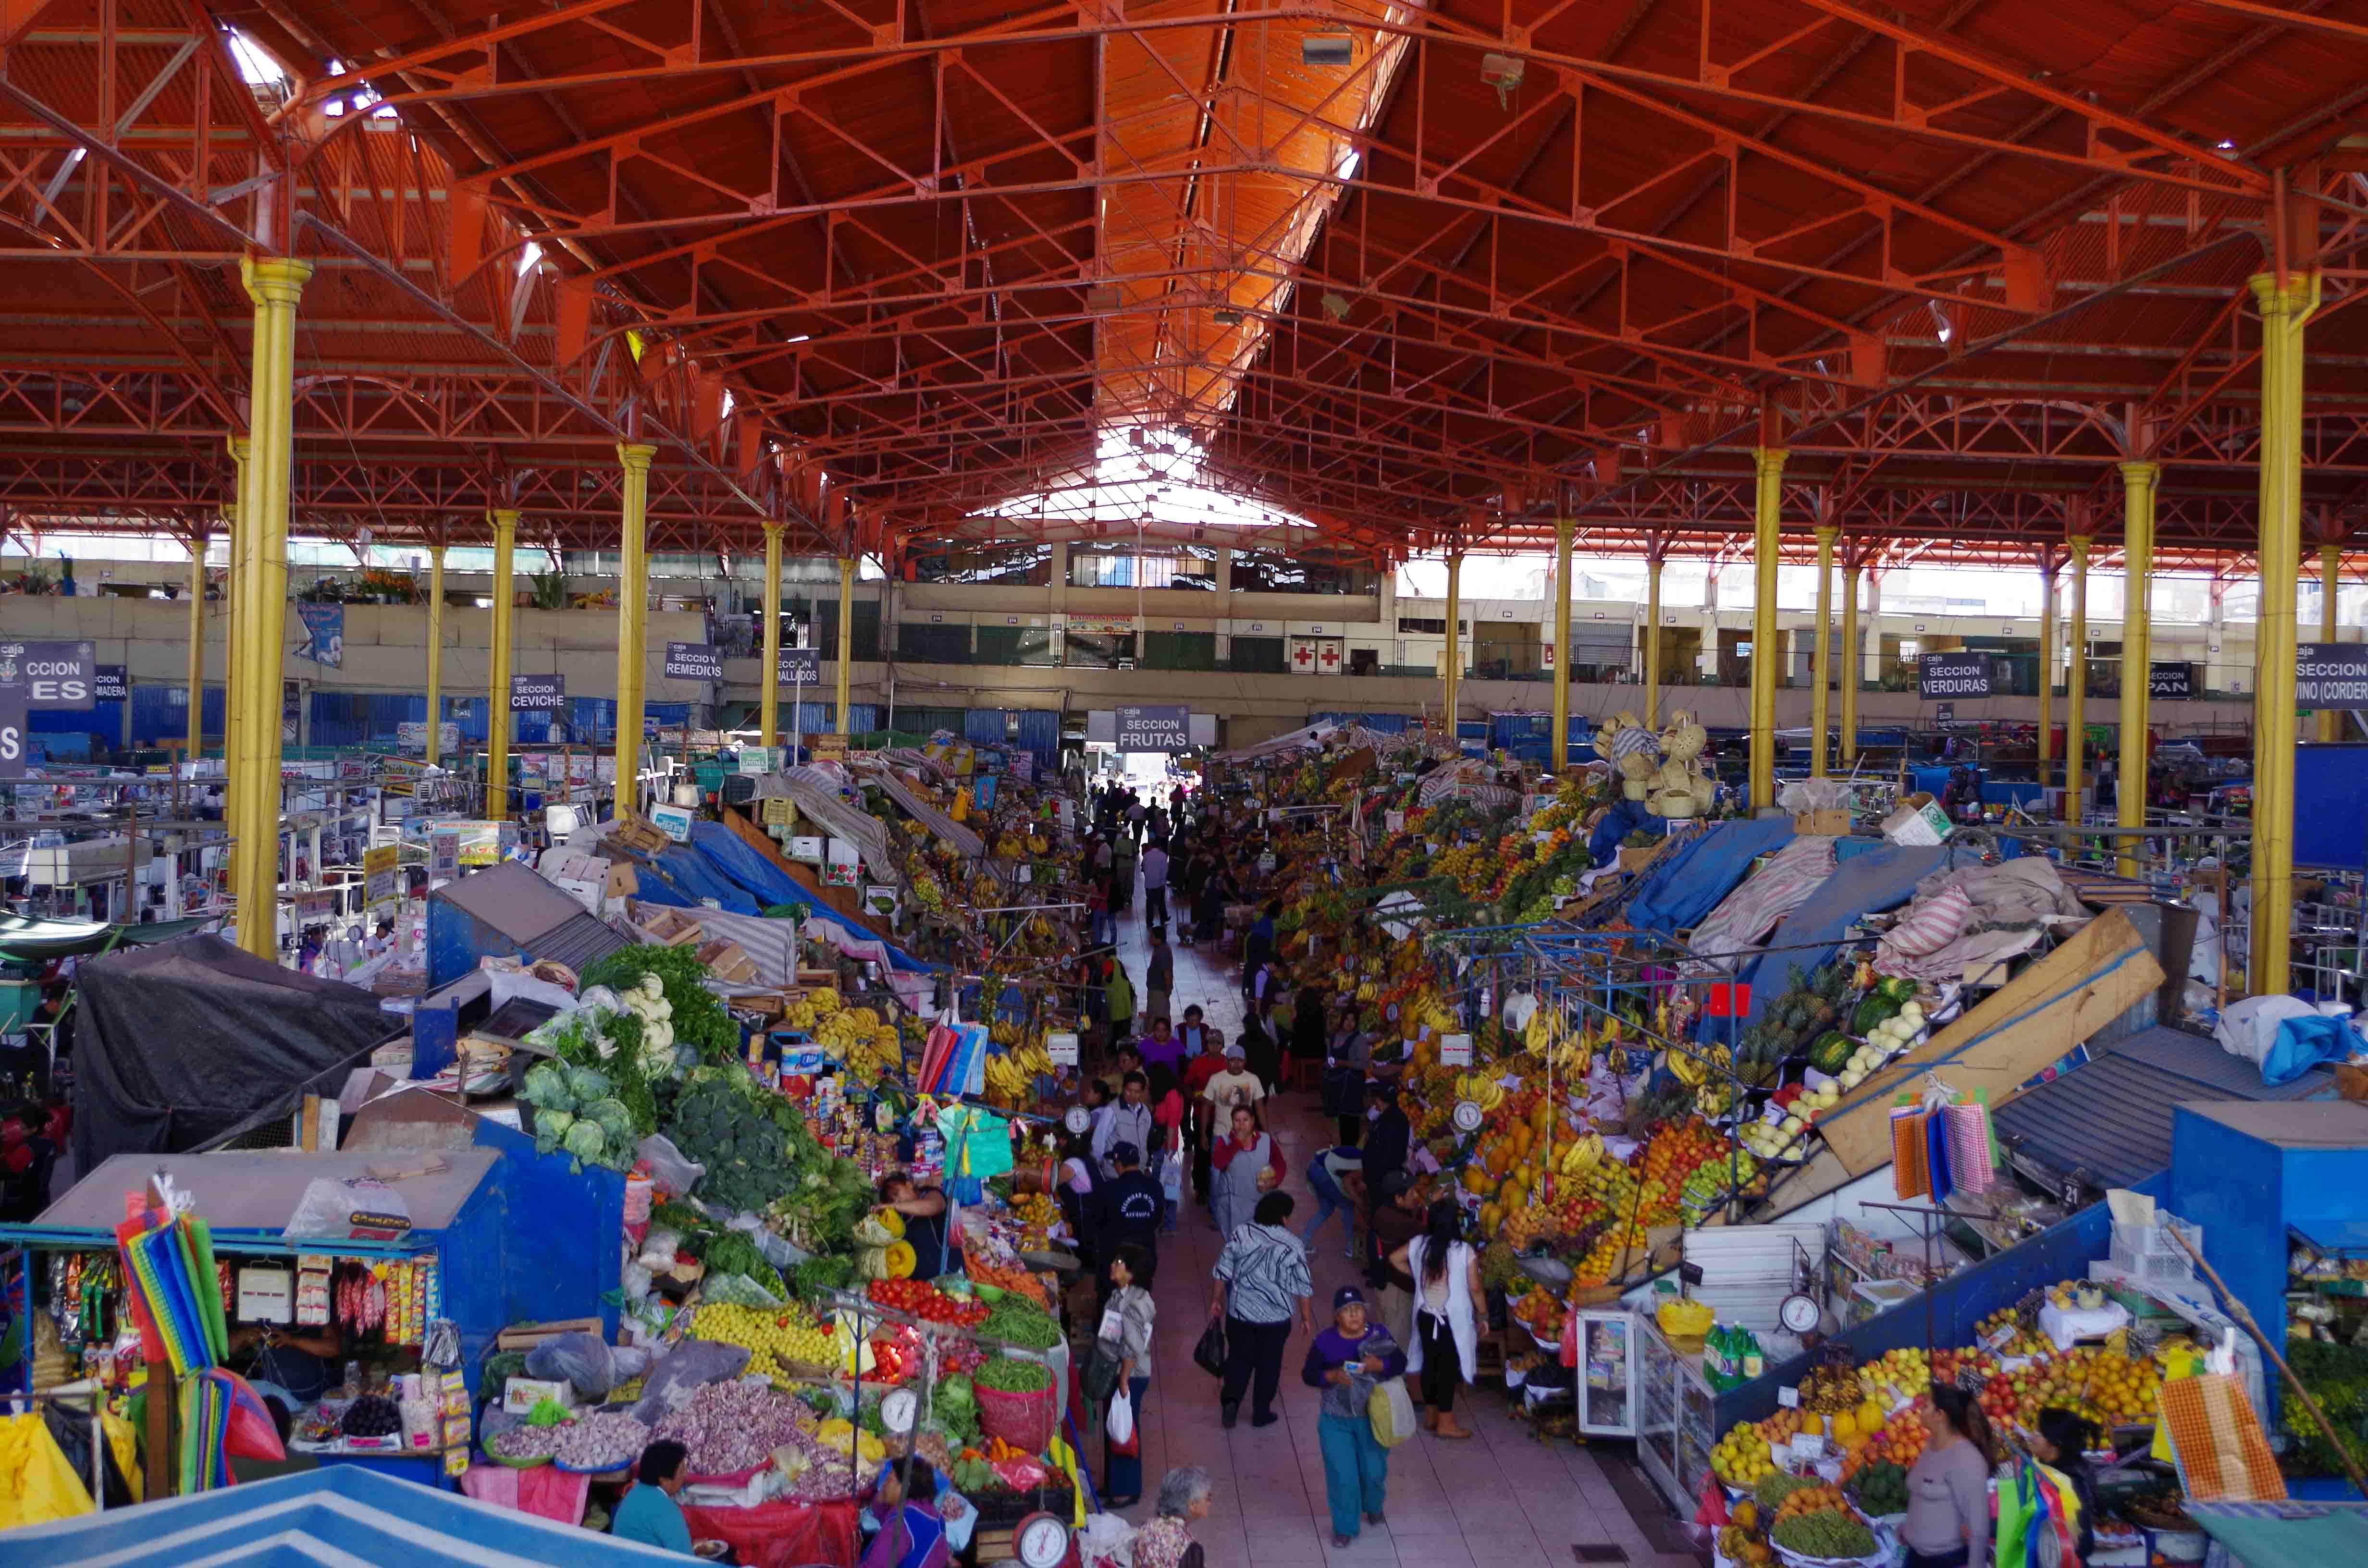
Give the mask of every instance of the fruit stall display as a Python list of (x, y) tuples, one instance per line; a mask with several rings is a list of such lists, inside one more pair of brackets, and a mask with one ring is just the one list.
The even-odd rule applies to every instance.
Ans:
[[(1793, 1391), (1798, 1403), (1780, 1408), (1763, 1420), (1736, 1424), (1712, 1449), (1711, 1467), (1727, 1496), (1726, 1518), (1718, 1534), (1719, 1554), (1731, 1562), (1765, 1564), (1786, 1557), (1858, 1557), (1876, 1550), (1870, 1525), (1895, 1523), (1907, 1508), (1907, 1475), (1929, 1445), (1923, 1419), (1935, 1379), (1977, 1392), (1977, 1400), (2002, 1443), (2020, 1447), (2034, 1430), (2044, 1409), (2067, 1409), (2115, 1436), (2118, 1449), (2143, 1449), (2163, 1380), (2193, 1348), (2176, 1337), (2148, 1351), (2135, 1350), (2124, 1338), (2057, 1348), (2017, 1309), (2009, 1307), (1983, 1321), (1984, 1346), (1936, 1349), (1894, 1348), (1855, 1366), (1828, 1362), (1811, 1370)], [(1796, 1437), (1823, 1438), (1824, 1470), (1797, 1459)], [(2069, 1292), (2075, 1282), (2064, 1281), (2049, 1292)]]

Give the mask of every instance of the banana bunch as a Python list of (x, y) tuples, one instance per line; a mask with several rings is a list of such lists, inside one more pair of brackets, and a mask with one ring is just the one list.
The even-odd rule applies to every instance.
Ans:
[(1697, 1090), (1695, 1098), (1698, 1112), (1705, 1118), (1714, 1118), (1724, 1114), (1734, 1106), (1735, 1093), (1732, 1084), (1725, 1082), (1703, 1084)]
[(868, 1079), (875, 1077), (883, 1070), (901, 1067), (902, 1041), (894, 1027), (882, 1021), (871, 1007), (837, 1008), (836, 993), (830, 994), (835, 1007), (812, 1028), (817, 1045), (825, 1052), (839, 1059), (849, 1072)]
[(1586, 1029), (1572, 1030), (1566, 1017), (1558, 1008), (1540, 1006), (1532, 1015), (1523, 1032), (1525, 1049), (1548, 1063), (1557, 1074), (1568, 1079), (1585, 1075), (1592, 1054), (1592, 1041)]
[(1506, 1091), (1495, 1078), (1484, 1073), (1474, 1072), (1457, 1075), (1455, 1082), (1456, 1098), (1473, 1101), (1485, 1112), (1494, 1111), (1506, 1098)]
[(838, 1011), (842, 1003), (837, 991), (828, 989), (808, 990), (801, 998), (786, 1006), (782, 1017), (783, 1026), (811, 1034), (816, 1032), (822, 1021)]
[(1559, 1157), (1559, 1170), (1563, 1176), (1575, 1178), (1586, 1176), (1599, 1165), (1604, 1153), (1604, 1143), (1600, 1134), (1590, 1131), (1572, 1143)]
[(985, 1074), (987, 1098), (999, 1106), (1015, 1107), (1022, 1104), (1031, 1097), (1032, 1090), (1029, 1075), (1010, 1055), (992, 1054), (985, 1060)]

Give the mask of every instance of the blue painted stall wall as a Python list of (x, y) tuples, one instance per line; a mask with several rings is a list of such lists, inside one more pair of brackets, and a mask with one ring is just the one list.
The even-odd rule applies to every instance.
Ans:
[[(186, 685), (134, 684), (131, 688), (132, 744), (150, 745), (164, 738), (186, 738), (188, 728)], [(219, 743), (224, 725), (223, 687), (208, 685), (203, 690), (203, 729), (207, 736)]]
[[(461, 1341), (464, 1378), (474, 1394), (477, 1376), (496, 1335), (513, 1320), (507, 1315), (506, 1298), (513, 1263), (506, 1255), (506, 1243), (542, 1223), (528, 1211), (513, 1212), (507, 1164), (497, 1162), (445, 1228), (437, 1233), (442, 1313), (456, 1324)], [(597, 1233), (586, 1232), (580, 1237), (587, 1246), (599, 1244)], [(608, 1250), (618, 1250), (612, 1239)]]
[(964, 713), (963, 739), (973, 744), (1001, 745), (1005, 741), (1008, 728), (1005, 710), (997, 710), (971, 709)]
[(623, 1235), (624, 1174), (590, 1165), (571, 1175), (569, 1155), (538, 1153), (532, 1138), (508, 1124), (476, 1117), (474, 1144), (504, 1153), (508, 1175), (505, 1195), (508, 1238), (502, 1273), (506, 1292), (502, 1322), (547, 1321), (598, 1315), (612, 1340), (618, 1328), (619, 1306), (604, 1297), (620, 1286), (620, 1251), (612, 1239)]
[(2368, 744), (2304, 744), (2295, 751), (2294, 827), (2294, 864), (2297, 867), (2360, 870), (2368, 865), (2368, 838), (2357, 803), (2368, 791)]
[(1018, 744), (1031, 753), (1041, 767), (1050, 767), (1058, 760), (1061, 743), (1061, 715), (1057, 710), (1020, 710), (1017, 738)]

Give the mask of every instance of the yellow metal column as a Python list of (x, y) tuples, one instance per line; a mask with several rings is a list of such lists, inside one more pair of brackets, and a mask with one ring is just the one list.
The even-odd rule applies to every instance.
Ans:
[(2294, 777), (2295, 753), (2296, 597), (2300, 547), (2301, 415), (2304, 325), (2319, 302), (2320, 280), (2316, 273), (2283, 277), (2264, 273), (2248, 279), (2260, 311), (2262, 432), (2260, 460), (2258, 571), (2261, 588), (2257, 621), (2250, 951), (2248, 989), (2253, 994), (2284, 994), (2290, 982)]
[(275, 960), (278, 952), (278, 841), (280, 819), (281, 688), (286, 628), (286, 561), (292, 467), (294, 315), (313, 266), (289, 257), (244, 258), (241, 275), (255, 309), (250, 392), (249, 462), (238, 526), (243, 571), (233, 591), (239, 631), (238, 688), (229, 694), (240, 747), (227, 770), (235, 777), (236, 841), (233, 878), (238, 944), (250, 954)]
[(253, 514), (245, 510), (250, 482), (250, 443), (245, 437), (232, 437), (227, 443), (234, 467), (233, 504), (222, 508), (227, 545), (228, 570), (223, 589), (225, 610), (225, 695), (223, 722), (223, 821), (226, 834), (233, 843), (229, 856), (234, 863), (238, 820), (237, 741), (245, 670), (240, 585), (246, 570), (243, 564), (252, 530), (243, 518)]
[(2087, 680), (2086, 581), (2091, 539), (2084, 535), (2074, 535), (2068, 541), (2070, 566), (2070, 611), (2066, 761), (2066, 799), (2063, 820), (2077, 824), (2082, 820), (2080, 798), (2085, 770), (2085, 690)]
[(193, 531), (189, 540), (190, 557), (188, 633), (189, 644), (187, 666), (188, 705), (187, 758), (193, 760), (202, 756), (204, 745), (203, 699), (206, 665), (205, 562), (210, 540), (210, 532), (201, 527)]
[(2043, 591), (2040, 617), (2040, 677), (2037, 695), (2037, 731), (2036, 744), (2037, 781), (2043, 789), (2047, 785), (2053, 754), (2053, 691), (2056, 662), (2056, 631), (2055, 615), (2057, 564), (2053, 546), (2043, 547), (2040, 559)]
[(1646, 638), (1645, 651), (1645, 726), (1650, 730), (1659, 730), (1658, 703), (1662, 674), (1661, 587), (1664, 556), (1656, 545), (1648, 549), (1647, 574)]
[(1846, 551), (1842, 571), (1842, 664), (1840, 671), (1839, 756), (1845, 767), (1855, 764), (1858, 754), (1857, 722), (1859, 689), (1864, 671), (1859, 635), (1858, 605), (1860, 587), (1860, 568), (1855, 553)]
[[(2125, 829), (2145, 827), (2148, 778), (2150, 705), (2150, 579), (2155, 522), (2155, 501), (2159, 464), (2135, 460), (2120, 465), (2124, 485), (2124, 606), (2123, 619), (2116, 796), (2118, 825)], [(2137, 855), (2125, 852), (2118, 860), (2120, 875), (2135, 879), (2142, 871)], [(2135, 840), (2123, 839), (2123, 848), (2135, 849)]]
[(841, 735), (851, 735), (851, 670), (853, 660), (853, 597), (857, 567), (856, 558), (849, 556), (839, 559), (840, 588), (838, 605), (837, 657), (836, 682), (836, 733)]
[(1774, 807), (1776, 690), (1782, 657), (1778, 650), (1778, 586), (1782, 474), (1788, 453), (1782, 449), (1761, 447), (1754, 450), (1757, 477), (1755, 506), (1755, 594), (1750, 668), (1749, 805), (1754, 812)]
[[(2340, 641), (2337, 613), (2341, 551), (2340, 544), (2328, 543), (2320, 546), (2320, 574), (2322, 597), (2321, 642), (2330, 643)], [(2343, 710), (2323, 707), (2317, 711), (2317, 739), (2323, 744), (2338, 744), (2343, 737)]]
[(616, 815), (639, 809), (638, 783), (643, 725), (647, 632), (648, 571), (646, 543), (647, 474), (656, 449), (648, 444), (620, 444), (617, 449), (622, 470), (622, 505), (619, 607), (614, 799)]
[(764, 526), (766, 535), (761, 655), (762, 665), (759, 674), (760, 707), (760, 744), (768, 749), (780, 744), (779, 707), (779, 672), (780, 650), (780, 598), (783, 526), (769, 522)]
[(1442, 663), (1444, 719), (1451, 754), (1457, 750), (1457, 693), (1462, 661), (1460, 630), (1460, 573), (1462, 555), (1458, 552), (1448, 555), (1447, 597), (1445, 616), (1446, 645)]
[(1838, 530), (1828, 524), (1816, 528), (1818, 573), (1813, 666), (1814, 686), (1811, 720), (1812, 777), (1824, 778), (1828, 774), (1831, 604), (1833, 554)]
[(430, 578), (427, 624), (427, 726), (424, 760), (428, 767), (440, 766), (440, 724), (445, 589), (446, 545), (439, 543), (429, 547)]
[(487, 820), (504, 820), (509, 812), (508, 752), (513, 719), (510, 687), (514, 642), (514, 553), (518, 511), (504, 508), (489, 513), (494, 527), (491, 643), (488, 679), (489, 702), (484, 808)]
[(1570, 708), (1569, 696), (1572, 549), (1574, 520), (1566, 516), (1556, 519), (1556, 568), (1554, 630), (1551, 634), (1556, 653), (1553, 687), (1553, 726), (1548, 751), (1548, 767), (1557, 774), (1566, 767)]

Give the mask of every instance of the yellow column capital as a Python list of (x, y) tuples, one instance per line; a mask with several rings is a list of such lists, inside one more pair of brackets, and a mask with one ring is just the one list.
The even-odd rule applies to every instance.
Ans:
[(427, 546), (427, 552), (433, 562), (440, 565), (445, 559), (448, 547), (445, 543), (431, 543)]
[(2093, 537), (2083, 534), (2068, 536), (2066, 544), (2075, 565), (2084, 564), (2093, 544)]
[(248, 461), (251, 455), (252, 447), (250, 438), (245, 436), (233, 434), (226, 437), (226, 445), (229, 454), (236, 464), (243, 465)]
[(294, 305), (315, 269), (310, 262), (290, 257), (262, 257), (244, 256), (241, 260), (241, 279), (252, 303), (259, 306), (268, 304)]
[(498, 531), (515, 531), (521, 516), (520, 510), (514, 508), (495, 508), (488, 510), (487, 517)]
[(782, 537), (785, 530), (785, 524), (778, 521), (765, 521), (762, 526), (768, 540), (776, 540)]
[(2161, 464), (2154, 460), (2134, 460), (2124, 461), (2118, 465), (2125, 485), (2131, 489), (2150, 488), (2158, 482), (2161, 470)]
[(1782, 474), (1789, 454), (1789, 449), (1761, 447), (1753, 449), (1756, 473), (1762, 479)]
[(2248, 278), (2248, 285), (2264, 316), (2306, 314), (2317, 308), (2319, 301), (2321, 284), (2320, 275), (2315, 272), (2288, 274), (2282, 288), (2278, 276), (2271, 272), (2256, 273)]
[(1818, 524), (1814, 528), (1814, 536), (1821, 547), (1830, 548), (1839, 539), (1840, 530), (1839, 525), (1829, 524)]
[(646, 472), (658, 450), (655, 445), (638, 443), (619, 443), (616, 449), (621, 464), (626, 468)]

